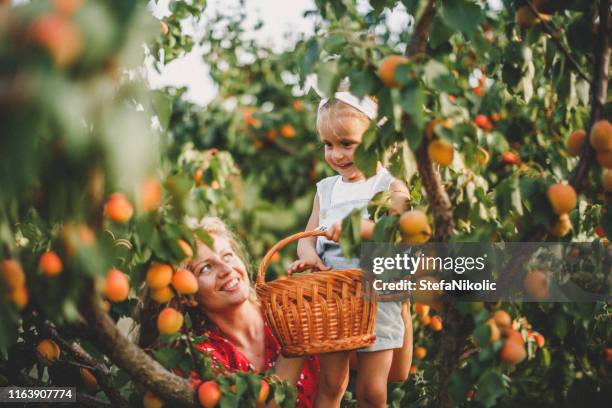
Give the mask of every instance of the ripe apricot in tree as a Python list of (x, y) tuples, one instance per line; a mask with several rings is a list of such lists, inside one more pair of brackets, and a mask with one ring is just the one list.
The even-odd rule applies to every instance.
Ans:
[(159, 208), (161, 204), (162, 196), (162, 189), (161, 185), (157, 179), (151, 177), (145, 179), (140, 186), (139, 208), (144, 212), (153, 211)]
[(545, 339), (544, 336), (539, 333), (537, 333), (534, 335), (534, 339), (536, 343), (540, 348), (544, 347), (545, 343)]
[(0, 264), (0, 276), (4, 281), (9, 291), (14, 291), (24, 286), (26, 278), (20, 263), (14, 260), (10, 259), (5, 259)]
[(428, 315), (430, 310), (430, 306), (425, 304), (419, 303), (418, 302), (414, 304), (415, 312), (418, 316), (426, 316)]
[(572, 225), (568, 214), (561, 214), (555, 222), (551, 228), (550, 231), (551, 234), (556, 237), (562, 237), (568, 234), (571, 229)]
[(149, 391), (147, 391), (144, 396), (143, 399), (143, 404), (144, 408), (162, 408), (164, 404), (163, 400), (162, 400), (156, 396), (156, 395)]
[(418, 346), (414, 349), (414, 355), (416, 358), (421, 360), (424, 359), (427, 353), (426, 347)]
[(418, 210), (411, 210), (403, 213), (399, 220), (399, 228), (402, 234), (406, 238), (412, 238), (410, 237), (418, 238), (422, 236), (426, 236), (428, 240), (431, 231), (426, 214), (422, 211)]
[(93, 393), (97, 391), (98, 389), (98, 385), (97, 380), (93, 373), (88, 369), (84, 368), (80, 368), (80, 372), (83, 382), (83, 384), (85, 388), (89, 393)]
[(105, 296), (112, 302), (121, 302), (127, 299), (129, 292), (130, 288), (129, 281), (127, 277), (124, 273), (117, 269), (112, 268), (107, 274), (105, 286), (104, 291)]
[(214, 408), (219, 402), (222, 396), (221, 391), (219, 387), (215, 381), (211, 380), (202, 383), (198, 388), (198, 399), (202, 407), (207, 408)]
[(106, 203), (105, 212), (106, 216), (113, 221), (120, 223), (124, 223), (128, 221), (131, 217), (133, 213), (133, 206), (124, 194), (120, 193), (113, 193), (110, 197)]
[(433, 331), (438, 332), (442, 330), (443, 326), (441, 318), (438, 316), (434, 316), (431, 318), (431, 322), (430, 327)]
[(592, 146), (597, 152), (603, 152), (612, 150), (612, 125), (606, 120), (599, 120), (593, 124), (591, 129), (589, 138)]
[(452, 127), (452, 123), (450, 119), (446, 119), (439, 118), (435, 119), (434, 119), (427, 124), (425, 131), (425, 133), (428, 139), (432, 139), (434, 136), (435, 127), (438, 125), (441, 125), (446, 128), (449, 129)]
[(160, 303), (160, 304), (169, 302), (174, 296), (174, 291), (173, 293), (172, 289), (168, 286), (157, 289), (151, 289), (151, 297), (155, 302)]
[(192, 272), (188, 270), (183, 268), (179, 268), (175, 273), (172, 279), (172, 285), (179, 294), (193, 294), (197, 292), (198, 288), (198, 284), (197, 280), (195, 276)]
[(543, 271), (537, 270), (532, 270), (527, 273), (524, 279), (523, 283), (526, 290), (534, 299), (539, 300), (544, 300), (549, 297), (548, 280), (547, 275)]
[(419, 319), (420, 322), (423, 327), (428, 327), (431, 323), (431, 317), (428, 315), (421, 315)]
[(493, 124), (487, 116), (483, 114), (478, 114), (474, 119), (474, 124), (479, 127), (487, 131), (488, 131), (492, 130), (494, 126)]
[(26, 287), (22, 286), (15, 290), (9, 292), (9, 299), (16, 305), (18, 309), (22, 309), (26, 307), (28, 303), (29, 299), (29, 293)]
[(30, 35), (34, 42), (47, 49), (57, 66), (61, 68), (65, 67), (76, 61), (83, 49), (82, 36), (77, 26), (69, 19), (59, 14), (51, 13), (37, 17), (32, 24), (30, 28)]
[(548, 188), (547, 195), (555, 214), (560, 215), (568, 213), (575, 208), (577, 201), (577, 197), (574, 188), (570, 185), (559, 183), (555, 183)]
[(42, 363), (46, 365), (50, 365), (54, 363), (58, 359), (60, 355), (60, 349), (58, 345), (54, 341), (50, 339), (45, 339), (38, 343), (36, 350), (37, 357)]
[(490, 332), (489, 343), (493, 343), (499, 340), (500, 338), (500, 332), (499, 328), (495, 322), (496, 321), (492, 318), (488, 320), (487, 320), (486, 324), (490, 327)]
[(296, 131), (294, 127), (289, 124), (285, 124), (281, 126), (280, 131), (280, 132), (283, 137), (288, 139), (293, 138), (296, 136)]
[(39, 263), (39, 267), (43, 275), (47, 277), (51, 277), (59, 275), (63, 269), (63, 265), (61, 260), (59, 256), (53, 251), (47, 251), (40, 256)]
[(525, 359), (527, 355), (526, 352), (525, 347), (517, 342), (510, 340), (506, 340), (500, 352), (500, 358), (503, 362), (514, 365), (519, 363)]
[(171, 283), (173, 272), (171, 265), (153, 262), (147, 271), (146, 277), (146, 281), (147, 285), (150, 289), (160, 289), (168, 286)]
[(378, 75), (382, 82), (388, 87), (392, 88), (396, 88), (400, 87), (400, 83), (396, 80), (395, 76), (395, 72), (398, 66), (408, 64), (409, 60), (406, 57), (398, 55), (391, 55), (384, 58), (381, 62), (378, 69)]
[(453, 145), (443, 140), (439, 139), (431, 142), (428, 146), (428, 155), (431, 161), (440, 165), (441, 166), (447, 166), (451, 164), (453, 160), (454, 154), (454, 150)]
[(612, 169), (612, 149), (611, 151), (601, 152), (597, 152), (596, 157), (599, 164), (603, 167), (607, 169)]
[(605, 192), (612, 192), (612, 170), (607, 170), (603, 173), (602, 180), (602, 184)]
[(175, 309), (171, 307), (167, 307), (161, 311), (158, 317), (157, 324), (158, 329), (161, 334), (171, 334), (175, 333), (180, 330), (183, 323), (184, 318), (182, 314)]
[(518, 331), (511, 328), (502, 328), (501, 331), (502, 337), (507, 341), (513, 341), (524, 346), (525, 342), (522, 336)]
[(502, 162), (509, 165), (517, 165), (521, 163), (521, 159), (520, 158), (516, 153), (508, 151), (509, 152), (504, 152), (502, 155)]
[(574, 157), (579, 155), (585, 140), (586, 136), (586, 132), (583, 130), (579, 130), (572, 133), (568, 138), (566, 142), (566, 147), (570, 155)]
[(498, 310), (493, 313), (493, 319), (498, 327), (501, 328), (511, 327), (512, 323), (512, 319), (510, 315), (504, 310)]
[(183, 252), (185, 256), (186, 257), (181, 260), (181, 262), (185, 262), (188, 258), (189, 259), (193, 257), (193, 250), (191, 246), (184, 240), (180, 239), (177, 243)]

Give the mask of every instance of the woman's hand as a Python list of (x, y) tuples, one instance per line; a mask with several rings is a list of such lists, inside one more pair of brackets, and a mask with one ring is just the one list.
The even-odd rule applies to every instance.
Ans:
[(300, 259), (293, 262), (288, 269), (287, 272), (289, 275), (306, 270), (307, 269), (312, 269), (322, 271), (330, 270), (331, 268), (325, 265), (321, 259), (316, 255), (311, 255), (311, 256)]

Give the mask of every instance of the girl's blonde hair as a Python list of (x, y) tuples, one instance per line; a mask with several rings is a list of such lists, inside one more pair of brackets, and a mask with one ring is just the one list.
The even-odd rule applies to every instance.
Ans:
[[(371, 121), (367, 115), (356, 108), (346, 103), (339, 100), (334, 100), (328, 102), (320, 108), (318, 112), (316, 124), (319, 134), (330, 134), (338, 137), (349, 133), (358, 131), (362, 133), (366, 131), (370, 125)], [(338, 92), (348, 92), (349, 88), (348, 83), (342, 82), (338, 88)], [(375, 98), (367, 97), (376, 102)]]

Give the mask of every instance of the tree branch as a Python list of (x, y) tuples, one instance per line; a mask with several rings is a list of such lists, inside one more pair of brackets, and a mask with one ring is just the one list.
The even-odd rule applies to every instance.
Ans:
[[(586, 129), (587, 136), (590, 135), (590, 131), (593, 124), (602, 117), (604, 105), (607, 97), (608, 77), (608, 73), (610, 62), (610, 0), (600, 0), (599, 5), (599, 27), (594, 52), (595, 57), (593, 71), (593, 80), (591, 88), (591, 112), (587, 128)], [(583, 182), (589, 171), (595, 153), (593, 148), (588, 142), (588, 136), (587, 140), (583, 145), (579, 162), (569, 182), (578, 193), (582, 188)]]
[[(544, 29), (552, 38), (571, 63), (578, 75), (591, 84), (591, 80), (585, 72), (584, 72), (579, 64), (571, 54), (570, 52), (559, 39), (558, 30), (554, 30), (548, 22), (540, 17), (541, 24)], [(539, 17), (541, 13), (537, 9), (533, 3), (529, 0), (524, 1), (535, 16)]]
[(85, 317), (89, 323), (92, 334), (91, 341), (102, 351), (118, 366), (130, 374), (133, 379), (155, 393), (159, 397), (167, 401), (171, 401), (182, 406), (194, 407), (198, 406), (195, 399), (195, 394), (188, 381), (171, 373), (167, 370), (121, 333), (109, 316), (101, 308), (99, 299), (91, 284), (91, 290), (84, 296), (82, 309)]

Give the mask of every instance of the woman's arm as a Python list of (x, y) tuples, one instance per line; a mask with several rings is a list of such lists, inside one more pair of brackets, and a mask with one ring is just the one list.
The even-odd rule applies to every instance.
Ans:
[(410, 303), (407, 301), (402, 303), (402, 317), (405, 327), (404, 340), (402, 348), (394, 349), (393, 355), (393, 359), (388, 378), (388, 382), (403, 382), (408, 378), (409, 370), (412, 363), (413, 341), (412, 319), (410, 309)]

